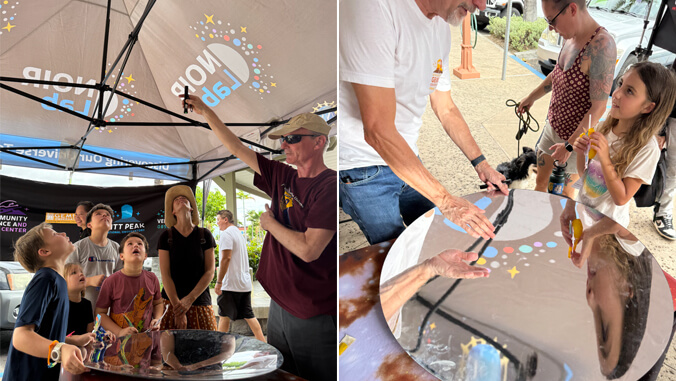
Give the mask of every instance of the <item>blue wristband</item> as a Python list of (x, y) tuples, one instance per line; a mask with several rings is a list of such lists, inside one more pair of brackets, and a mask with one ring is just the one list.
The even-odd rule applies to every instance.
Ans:
[(472, 166), (475, 167), (481, 163), (482, 162), (486, 160), (483, 154), (482, 154), (476, 158), (472, 160), (471, 161)]

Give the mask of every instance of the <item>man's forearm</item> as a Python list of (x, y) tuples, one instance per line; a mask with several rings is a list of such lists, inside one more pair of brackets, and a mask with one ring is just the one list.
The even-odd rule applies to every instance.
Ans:
[[(219, 267), (219, 272), (217, 278), (217, 282), (222, 282), (229, 266), (230, 258), (221, 258), (221, 261)], [(222, 251), (220, 255), (223, 255)]]
[(398, 309), (402, 307), (430, 278), (429, 273), (425, 271), (424, 265), (419, 264), (407, 269), (400, 274), (384, 283), (381, 289), (380, 298), (384, 316), (386, 320), (390, 319)]
[(321, 254), (326, 246), (320, 248), (318, 247), (313, 247), (308, 241), (306, 233), (295, 231), (286, 227), (277, 221), (275, 220), (271, 220), (267, 229), (270, 234), (289, 251), (305, 262), (310, 262), (316, 260)]
[(457, 145), (467, 158), (469, 160), (474, 160), (482, 154), (481, 150), (472, 135), (466, 122), (457, 107), (455, 107), (440, 117), (440, 121), (444, 129), (453, 142)]
[(400, 134), (386, 134), (375, 132), (368, 133), (366, 129), (365, 136), (367, 141), (376, 151), (398, 177), (436, 205), (443, 205), (452, 196), (430, 172), (426, 169)]
[(239, 139), (218, 117), (213, 110), (209, 109), (204, 113), (205, 119), (218, 138), (230, 152), (244, 162), (256, 172), (260, 174), (256, 153), (244, 145)]

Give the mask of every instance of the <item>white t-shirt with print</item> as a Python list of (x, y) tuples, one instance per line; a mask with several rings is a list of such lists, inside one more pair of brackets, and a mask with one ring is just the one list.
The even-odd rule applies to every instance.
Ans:
[(224, 291), (247, 292), (251, 291), (252, 287), (252, 283), (249, 271), (249, 267), (246, 240), (238, 228), (234, 226), (230, 226), (225, 230), (220, 232), (219, 243), (219, 251), (232, 250), (232, 255), (229, 263), (228, 268), (223, 280), (221, 289)]
[(372, 147), (366, 143), (359, 106), (351, 83), (396, 89), (396, 109), (395, 126), (414, 153), (418, 154), (417, 141), (428, 96), (435, 90), (450, 91), (449, 55), (451, 44), (450, 26), (441, 17), (427, 18), (413, 0), (340, 0), (340, 58), (339, 62), (340, 110), (339, 126), (341, 143), (339, 161), (341, 170), (374, 165), (387, 165)]
[[(607, 188), (600, 161), (595, 158), (589, 161), (588, 167), (584, 174), (583, 184), (578, 195), (578, 201), (599, 211), (623, 226), (627, 227), (630, 221), (629, 214), (630, 201), (621, 206), (615, 204)], [(635, 178), (640, 180), (646, 184), (650, 184), (657, 166), (660, 154), (658, 143), (656, 138), (652, 138), (638, 153), (634, 159), (627, 168), (621, 178)], [(611, 131), (606, 137), (608, 142), (610, 157), (612, 158), (621, 143), (618, 137)]]

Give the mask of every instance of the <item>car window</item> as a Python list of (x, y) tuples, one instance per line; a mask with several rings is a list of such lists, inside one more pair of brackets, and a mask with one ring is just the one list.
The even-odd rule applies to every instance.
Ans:
[(7, 277), (5, 272), (0, 270), (0, 290), (9, 290), (9, 284), (7, 280)]
[(25, 290), (25, 289), (32, 278), (34, 274), (28, 273), (12, 273), (7, 275), (7, 280), (9, 284), (9, 289), (14, 290)]
[(644, 18), (652, 2), (649, 19), (654, 19), (659, 9), (660, 4), (660, 0), (592, 0), (588, 3), (588, 7), (603, 10), (610, 12), (616, 12), (630, 14), (640, 18)]

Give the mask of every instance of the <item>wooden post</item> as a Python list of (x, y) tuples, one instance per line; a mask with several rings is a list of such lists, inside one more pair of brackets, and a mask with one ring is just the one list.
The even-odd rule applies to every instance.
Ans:
[(461, 63), (460, 67), (453, 69), (453, 74), (460, 79), (480, 78), (480, 73), (475, 68), (472, 63), (471, 29), (470, 22), (471, 15), (469, 12), (463, 20), (462, 31), (463, 37), (461, 47)]

